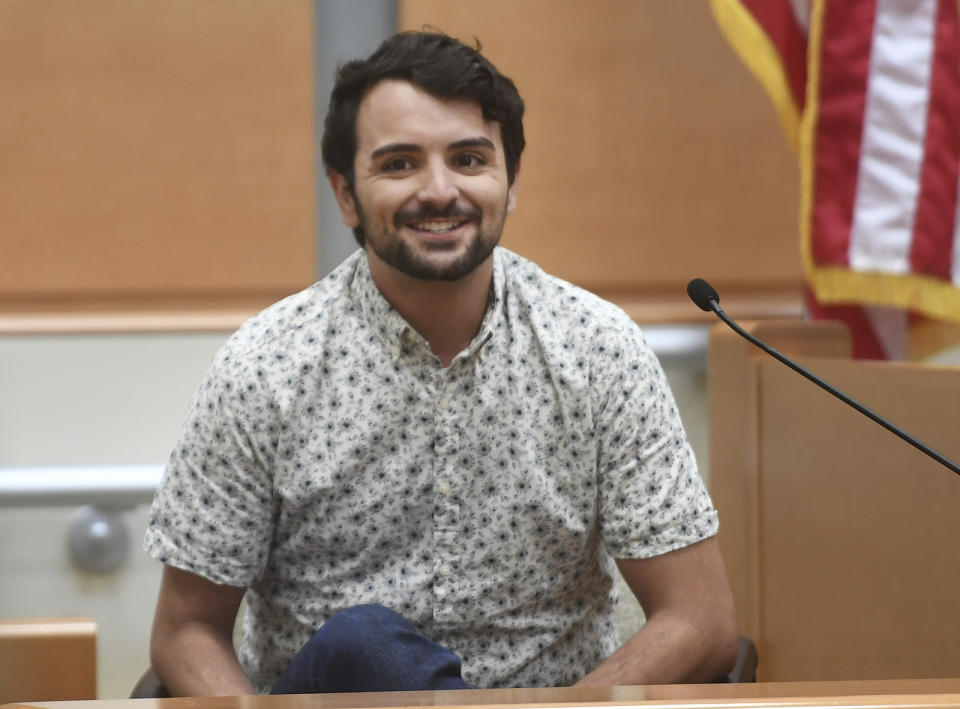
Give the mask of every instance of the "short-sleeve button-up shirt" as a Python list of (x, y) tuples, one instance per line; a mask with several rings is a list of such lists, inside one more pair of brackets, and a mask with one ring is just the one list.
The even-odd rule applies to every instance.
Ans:
[(612, 558), (646, 558), (687, 546), (716, 533), (717, 516), (701, 480), (662, 372), (636, 325), (617, 307), (543, 272), (524, 258), (496, 248), (489, 305), (477, 336), (446, 368), (379, 292), (362, 250), (317, 284), (274, 305), (244, 324), (218, 353), (195, 398), (152, 509), (145, 547), (157, 559), (224, 584), (249, 587), (239, 658), (255, 685), (264, 692), (310, 635), (333, 613), (352, 604), (379, 603), (398, 611), (423, 633), (461, 654), (465, 681), (478, 686), (554, 686), (572, 683), (610, 654), (619, 642), (613, 623)]

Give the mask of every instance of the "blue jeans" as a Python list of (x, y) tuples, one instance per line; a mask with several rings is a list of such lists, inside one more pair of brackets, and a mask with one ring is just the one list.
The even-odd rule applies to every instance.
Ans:
[(332, 616), (307, 642), (272, 687), (271, 694), (291, 694), (372, 691), (465, 689), (473, 688), (461, 679), (461, 660), (454, 652), (416, 632), (401, 615), (381, 605), (362, 605), (348, 608)]

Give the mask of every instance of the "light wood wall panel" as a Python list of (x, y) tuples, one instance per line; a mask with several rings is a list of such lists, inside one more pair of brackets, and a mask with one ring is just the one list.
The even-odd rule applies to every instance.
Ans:
[(0, 246), (0, 313), (257, 308), (312, 281), (314, 270), (312, 65), (311, 0), (265, 3), (258, 0), (71, 0), (0, 0)]
[(479, 38), (485, 54), (516, 83), (527, 104), (527, 149), (523, 157), (518, 209), (508, 221), (504, 244), (537, 261), (547, 270), (627, 304), (660, 303), (660, 309), (639, 308), (640, 319), (683, 318), (696, 314), (687, 303), (669, 308), (671, 300), (685, 301), (683, 290), (690, 277), (705, 276), (726, 296), (747, 298), (741, 313), (763, 313), (762, 302), (780, 299), (797, 305), (801, 288), (797, 211), (798, 170), (769, 100), (726, 44), (704, 0), (484, 0), (399, 0), (398, 11), (400, 29), (416, 29), (429, 24), (461, 39)]

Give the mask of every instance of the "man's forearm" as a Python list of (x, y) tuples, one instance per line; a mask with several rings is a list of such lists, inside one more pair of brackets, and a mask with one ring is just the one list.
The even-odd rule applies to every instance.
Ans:
[(191, 623), (155, 638), (152, 643), (150, 664), (173, 696), (234, 696), (255, 694), (255, 690), (243, 671), (231, 643), (209, 626), (197, 623)]
[(687, 682), (711, 682), (728, 672), (734, 664), (736, 655), (736, 636), (722, 628), (710, 629), (696, 628), (683, 618), (663, 614), (648, 619), (645, 625), (611, 656), (578, 682), (576, 686), (601, 686), (663, 684)]

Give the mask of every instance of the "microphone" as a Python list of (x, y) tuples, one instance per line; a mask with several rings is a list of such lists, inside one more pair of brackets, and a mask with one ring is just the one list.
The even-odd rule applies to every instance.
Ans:
[(744, 330), (723, 311), (719, 304), (719, 296), (714, 288), (702, 279), (697, 278), (690, 281), (687, 287), (687, 292), (692, 301), (704, 311), (713, 312), (727, 325), (738, 334), (765, 352), (830, 393), (900, 438), (960, 476), (960, 466), (869, 409), (778, 351)]

